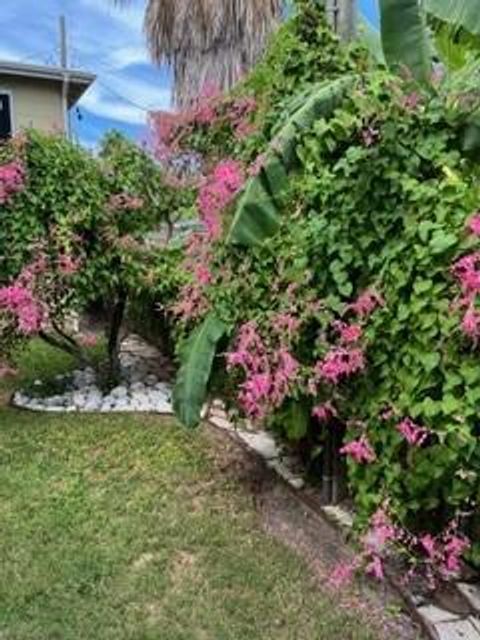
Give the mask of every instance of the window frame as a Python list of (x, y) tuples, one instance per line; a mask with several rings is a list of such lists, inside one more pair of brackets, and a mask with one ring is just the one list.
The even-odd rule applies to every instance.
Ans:
[(16, 128), (14, 110), (14, 98), (13, 93), (11, 89), (3, 88), (0, 84), (0, 95), (4, 95), (8, 96), (9, 105), (10, 111), (10, 119), (11, 131), (9, 135), (14, 136), (16, 132)]

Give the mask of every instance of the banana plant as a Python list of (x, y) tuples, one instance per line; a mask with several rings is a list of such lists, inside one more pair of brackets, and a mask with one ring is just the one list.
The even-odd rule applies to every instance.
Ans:
[(480, 35), (480, 3), (476, 0), (424, 0), (423, 6), (426, 13), (441, 20), (444, 23), (463, 29), (469, 33), (476, 35)]
[(432, 71), (432, 49), (426, 26), (426, 16), (421, 10), (418, 0), (380, 0), (380, 18), (382, 47), (387, 65), (393, 70), (403, 67), (408, 69), (417, 81), (425, 84), (429, 82)]
[(201, 419), (201, 413), (207, 394), (208, 383), (210, 379), (214, 360), (219, 342), (227, 332), (228, 327), (213, 314), (208, 315), (201, 325), (190, 335), (183, 345), (180, 355), (181, 366), (177, 376), (173, 397), (173, 404), (175, 413), (180, 422), (190, 429), (197, 426)]
[(341, 103), (345, 94), (352, 86), (355, 80), (353, 76), (346, 76), (327, 83), (322, 83), (309, 90), (308, 94), (295, 99), (293, 111), (287, 121), (276, 134), (267, 152), (264, 164), (257, 176), (251, 178), (244, 189), (238, 201), (234, 218), (227, 238), (230, 243), (248, 246), (258, 245), (275, 233), (280, 223), (279, 206), (282, 196), (288, 185), (288, 178), (296, 163), (295, 147), (299, 132), (309, 129), (318, 118), (330, 116)]
[[(432, 63), (433, 59), (440, 60), (448, 68), (453, 70), (460, 67), (465, 60), (465, 50), (480, 51), (480, 2), (476, 0), (380, 0), (381, 38), (382, 46), (388, 66), (392, 69), (399, 66), (407, 67), (415, 78), (421, 82), (426, 83), (430, 82)], [(430, 29), (429, 25), (433, 19), (433, 25)]]
[[(250, 179), (237, 202), (234, 218), (228, 234), (228, 242), (250, 247), (260, 244), (277, 231), (280, 223), (280, 208), (281, 198), (288, 184), (288, 178), (295, 165), (295, 148), (298, 132), (311, 126), (316, 119), (330, 116), (339, 105), (348, 89), (354, 82), (353, 77), (346, 77), (313, 88), (300, 106), (293, 114), (275, 139), (268, 153), (264, 166), (256, 177)], [(393, 71), (407, 69), (415, 80), (426, 86), (431, 82), (433, 65), (441, 56), (435, 45), (435, 35), (428, 25), (429, 19), (435, 18), (451, 29), (462, 29), (473, 36), (480, 33), (480, 0), (380, 0), (381, 29), (379, 38), (367, 23), (361, 30), (365, 42), (370, 43), (374, 58), (381, 64), (385, 64)], [(450, 50), (452, 63), (455, 54), (458, 66), (459, 50), (447, 49), (443, 34), (443, 51)]]

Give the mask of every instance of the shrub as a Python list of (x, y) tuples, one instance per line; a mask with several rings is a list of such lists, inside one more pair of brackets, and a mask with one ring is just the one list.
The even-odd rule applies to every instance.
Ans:
[[(178, 347), (183, 360), (178, 399), (183, 403), (191, 350), (200, 343), (209, 369), (213, 362), (210, 390), (225, 397), (237, 415), (264, 422), (315, 456), (333, 428), (346, 437), (341, 451), (348, 458), (349, 480), (363, 526), (382, 508), (404, 533), (409, 550), (428, 556), (429, 550), (417, 541), (428, 531), (440, 545), (469, 521), (457, 519), (475, 510), (479, 488), (477, 419), (480, 377), (476, 351), (480, 322), (478, 307), (478, 216), (478, 173), (473, 157), (463, 154), (463, 135), (468, 117), (468, 89), (446, 84), (424, 91), (383, 71), (370, 71), (368, 59), (361, 51), (332, 50), (335, 40), (324, 27), (317, 3), (303, 2), (296, 18), (280, 34), (269, 55), (239, 91), (255, 97), (258, 107), (253, 119), (258, 129), (243, 141), (222, 142), (229, 163), (240, 163), (253, 176), (248, 186), (257, 217), (262, 215), (259, 197), (267, 194), (280, 214), (276, 231), (247, 249), (230, 244), (226, 235), (193, 239), (184, 266), (188, 284), (171, 306), (182, 317), (182, 335), (194, 331), (192, 339)], [(281, 152), (269, 151), (272, 160), (258, 182), (249, 164), (266, 151), (266, 144), (299, 107), (313, 82), (355, 70), (349, 90), (332, 112), (288, 129), (289, 176), (276, 160)], [(214, 135), (215, 119), (208, 131), (190, 121), (182, 141), (193, 145), (217, 165), (222, 156)], [(231, 222), (231, 203), (221, 208), (224, 228)], [(198, 358), (191, 358), (191, 367), (199, 367)], [(437, 558), (449, 556), (438, 548)], [(205, 385), (203, 371), (197, 387)], [(192, 394), (197, 410), (202, 403)], [(189, 424), (196, 419), (187, 411)]]
[(163, 224), (170, 230), (175, 219), (189, 203), (190, 196), (165, 184), (160, 168), (145, 152), (116, 133), (107, 136), (98, 159), (60, 137), (51, 137), (33, 131), (24, 137), (14, 139), (0, 150), (5, 198), (1, 207), (0, 252), (2, 259), (0, 266), (0, 306), (2, 313), (2, 351), (7, 352), (15, 340), (38, 334), (52, 344), (84, 358), (84, 348), (66, 329), (66, 321), (72, 312), (80, 311), (93, 302), (101, 300), (109, 311), (109, 353), (112, 374), (118, 369), (117, 354), (121, 327), (129, 297), (137, 293), (148, 279), (148, 273), (156, 252), (145, 244), (145, 234)]

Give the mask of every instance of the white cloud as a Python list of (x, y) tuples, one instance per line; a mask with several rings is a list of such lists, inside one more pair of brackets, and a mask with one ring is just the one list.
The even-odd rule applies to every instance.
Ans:
[(79, 106), (94, 115), (119, 122), (134, 125), (145, 125), (147, 114), (143, 110), (125, 102), (113, 99), (109, 96), (107, 92), (99, 87), (101, 85), (95, 84), (80, 101)]
[(152, 109), (156, 110), (161, 109), (169, 109), (171, 102), (171, 92), (170, 88), (160, 85), (160, 83), (150, 82), (136, 79), (135, 75), (123, 73), (115, 75), (104, 75), (100, 80), (103, 89), (114, 96), (139, 105), (147, 110)]
[(112, 126), (122, 129), (122, 124), (130, 135), (145, 126), (149, 110), (168, 109), (171, 101), (169, 73), (150, 64), (143, 28), (145, 0), (125, 0), (123, 7), (111, 0), (47, 0), (42, 3), (42, 11), (37, 11), (38, 0), (0, 0), (0, 21), (2, 25), (2, 36), (0, 44), (0, 60), (23, 60), (40, 64), (52, 64), (58, 60), (58, 16), (63, 12), (67, 19), (70, 64), (97, 74), (97, 79), (90, 91), (85, 94), (78, 105), (85, 110), (85, 119), (76, 123), (76, 130), (85, 146), (95, 149), (95, 140), (100, 138), (106, 129)]
[(118, 69), (122, 69), (131, 65), (138, 64), (149, 64), (150, 60), (146, 48), (141, 46), (126, 46), (110, 52), (106, 63)]
[(119, 122), (134, 125), (143, 125), (147, 122), (148, 110), (169, 109), (171, 94), (169, 89), (153, 86), (148, 83), (128, 78), (115, 78), (111, 77), (106, 82), (102, 80), (96, 82), (93, 86), (81, 99), (79, 106), (92, 114)]

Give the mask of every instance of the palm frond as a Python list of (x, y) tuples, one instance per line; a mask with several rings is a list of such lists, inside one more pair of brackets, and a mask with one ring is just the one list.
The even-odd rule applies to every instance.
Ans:
[[(145, 31), (148, 45), (153, 61), (159, 64), (168, 64), (174, 71), (174, 102), (180, 107), (190, 104), (199, 94), (206, 83), (223, 91), (230, 89), (257, 60), (264, 49), (270, 36), (278, 25), (282, 14), (283, 0), (147, 0), (145, 19)], [(129, 0), (113, 0), (120, 5)]]

